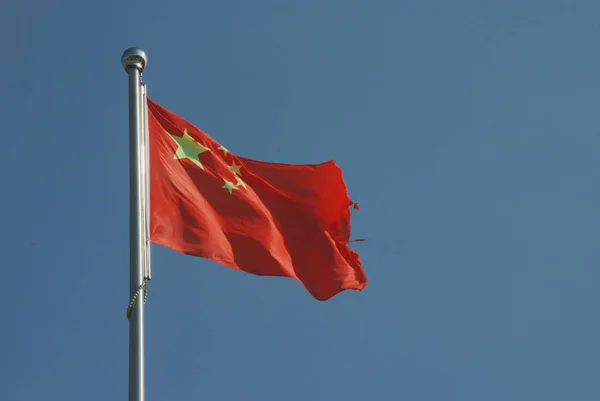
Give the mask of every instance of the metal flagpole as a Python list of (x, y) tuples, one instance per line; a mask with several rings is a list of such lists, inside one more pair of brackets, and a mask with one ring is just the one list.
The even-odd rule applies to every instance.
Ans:
[(129, 77), (129, 171), (130, 193), (130, 301), (127, 311), (127, 316), (129, 320), (129, 401), (144, 401), (145, 397), (144, 390), (144, 306), (145, 290), (147, 277), (145, 273), (149, 269), (148, 260), (148, 254), (149, 246), (146, 227), (148, 223), (146, 211), (148, 210), (147, 187), (147, 165), (145, 133), (145, 117), (141, 75), (147, 63), (147, 58), (144, 52), (138, 48), (129, 48), (123, 54), (121, 61)]
[(148, 116), (147, 93), (147, 88), (143, 80), (141, 84), (142, 94), (142, 110), (141, 110), (143, 130), (142, 131), (142, 163), (143, 167), (141, 171), (143, 172), (142, 180), (144, 192), (143, 194), (144, 200), (142, 209), (143, 214), (144, 242), (145, 246), (144, 255), (143, 274), (144, 280), (151, 280), (150, 229), (149, 221), (150, 217), (150, 185), (149, 178), (150, 174), (149, 157), (149, 135)]

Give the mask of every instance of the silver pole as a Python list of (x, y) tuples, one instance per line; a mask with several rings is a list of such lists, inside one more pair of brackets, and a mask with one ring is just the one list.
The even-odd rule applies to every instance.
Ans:
[(142, 98), (141, 106), (142, 130), (142, 136), (141, 140), (142, 158), (141, 163), (143, 166), (141, 170), (143, 174), (142, 178), (144, 202), (142, 206), (144, 234), (144, 238), (145, 250), (144, 254), (145, 258), (143, 265), (143, 278), (146, 280), (151, 280), (150, 230), (149, 223), (150, 214), (149, 173), (149, 136), (148, 117), (147, 94), (147, 88), (143, 81), (141, 86)]
[(141, 108), (142, 104), (141, 83), (141, 75), (147, 63), (147, 58), (144, 52), (138, 48), (129, 48), (123, 53), (122, 64), (129, 77), (129, 172), (130, 194), (130, 299), (137, 297), (129, 317), (129, 401), (144, 401), (144, 324), (143, 285), (144, 281), (143, 268), (146, 259), (147, 243), (144, 237), (146, 232), (144, 225), (145, 219), (142, 214), (146, 207), (145, 185), (143, 179), (146, 175), (142, 147), (143, 129)]

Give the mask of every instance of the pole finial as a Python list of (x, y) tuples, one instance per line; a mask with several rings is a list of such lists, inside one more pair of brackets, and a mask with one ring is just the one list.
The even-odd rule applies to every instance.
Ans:
[(147, 57), (144, 51), (136, 47), (131, 47), (126, 50), (123, 54), (121, 60), (124, 68), (127, 73), (131, 68), (137, 68), (141, 73), (145, 69), (147, 62)]

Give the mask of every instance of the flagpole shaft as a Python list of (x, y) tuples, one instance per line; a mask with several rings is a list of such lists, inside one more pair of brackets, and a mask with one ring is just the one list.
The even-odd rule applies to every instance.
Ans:
[[(146, 250), (144, 220), (142, 214), (146, 201), (145, 186), (142, 180), (145, 175), (143, 166), (142, 143), (143, 128), (142, 123), (142, 113), (141, 74), (146, 64), (146, 55), (141, 49), (131, 48), (125, 51), (122, 58), (123, 65), (128, 75), (129, 101), (129, 155), (130, 217), (130, 299), (132, 299), (143, 283), (143, 269)], [(144, 401), (144, 311), (143, 294), (140, 293), (134, 305), (129, 318), (129, 401)]]

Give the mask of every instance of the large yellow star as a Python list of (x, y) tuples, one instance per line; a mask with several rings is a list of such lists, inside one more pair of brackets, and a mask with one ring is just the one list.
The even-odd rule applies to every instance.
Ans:
[(223, 180), (225, 184), (220, 188), (223, 188), (229, 191), (230, 194), (232, 194), (233, 190), (237, 190), (238, 189), (234, 184), (229, 181), (225, 179), (223, 179)]
[(188, 134), (187, 129), (184, 130), (184, 135), (180, 137), (169, 134), (172, 139), (177, 143), (178, 147), (173, 159), (189, 159), (202, 169), (204, 168), (199, 159), (199, 154), (203, 153), (210, 150), (210, 149), (197, 142)]
[(241, 176), (242, 175), (240, 170), (242, 166), (243, 165), (236, 165), (235, 161), (233, 161), (231, 166), (228, 167), (233, 171), (233, 173)]

